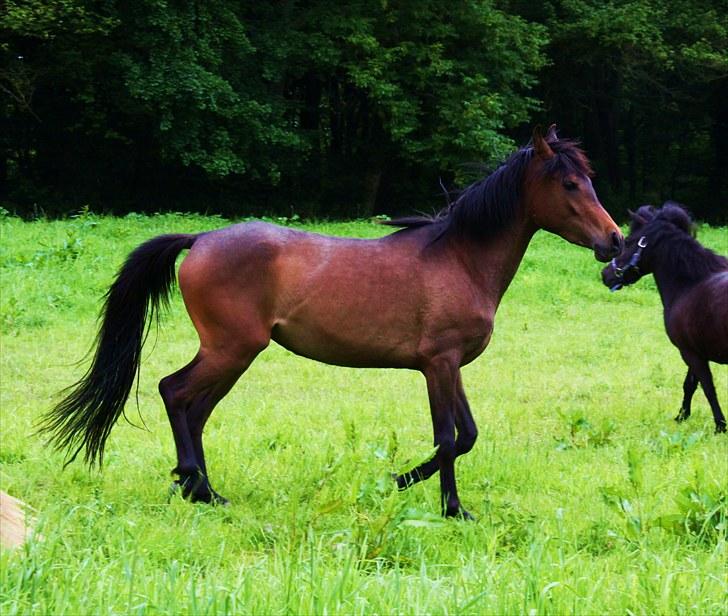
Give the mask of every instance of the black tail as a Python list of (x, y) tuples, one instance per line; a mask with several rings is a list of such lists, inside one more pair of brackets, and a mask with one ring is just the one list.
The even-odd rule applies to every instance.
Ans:
[(89, 464), (102, 463), (105, 443), (111, 429), (122, 413), (140, 367), (141, 351), (145, 341), (150, 319), (159, 319), (159, 310), (168, 304), (170, 292), (175, 280), (175, 261), (180, 252), (191, 247), (197, 239), (196, 235), (175, 234), (159, 236), (139, 246), (129, 255), (106, 294), (93, 362), (83, 378), (71, 387), (68, 396), (44, 416), (40, 431), (50, 435), (50, 441), (56, 448), (66, 450), (69, 464), (85, 446), (85, 461)]

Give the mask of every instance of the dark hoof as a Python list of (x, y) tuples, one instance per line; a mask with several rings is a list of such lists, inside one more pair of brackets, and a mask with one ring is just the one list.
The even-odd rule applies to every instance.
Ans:
[(200, 503), (209, 504), (215, 506), (227, 506), (230, 504), (228, 499), (225, 498), (210, 488), (211, 489), (200, 489), (193, 491), (186, 495), (184, 495), (186, 499), (193, 503)]
[(169, 492), (169, 497), (172, 498), (179, 495), (184, 499), (195, 503), (197, 499), (196, 499), (189, 488), (189, 481), (180, 480), (176, 480), (170, 485)]
[(726, 433), (726, 424), (724, 423), (722, 424), (717, 424), (716, 426), (715, 433), (718, 434), (722, 433)]
[(466, 521), (470, 521), (475, 522), (476, 518), (466, 510), (462, 509), (461, 508), (460, 514), (461, 518)]
[(689, 418), (690, 414), (688, 412), (687, 415), (683, 409), (681, 409), (678, 414), (674, 419), (675, 421), (679, 423), (683, 422)]
[(399, 491), (404, 491), (413, 484), (412, 480), (408, 481), (405, 475), (398, 475), (392, 472), (392, 478), (396, 483)]
[(458, 518), (465, 521), (477, 521), (468, 511), (461, 507), (457, 510), (446, 512), (445, 517), (452, 518)]
[(397, 485), (399, 491), (403, 491), (422, 480), (422, 477), (418, 478), (410, 472), (401, 475), (397, 475), (392, 472), (392, 478), (396, 481)]
[(183, 498), (193, 503), (204, 503), (219, 506), (228, 506), (230, 501), (211, 488), (205, 477), (202, 475), (193, 476), (189, 475), (173, 482), (170, 491), (170, 498), (180, 491)]
[(168, 492), (168, 500), (171, 500), (179, 494), (181, 490), (181, 486), (179, 481), (173, 481), (170, 485)]
[(211, 490), (212, 494), (212, 498), (208, 502), (214, 506), (226, 507), (230, 506), (230, 501), (226, 498), (221, 495), (214, 490)]

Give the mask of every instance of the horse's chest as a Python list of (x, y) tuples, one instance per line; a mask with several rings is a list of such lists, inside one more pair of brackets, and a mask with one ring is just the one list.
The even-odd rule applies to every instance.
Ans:
[(484, 312), (473, 316), (471, 321), (465, 332), (463, 344), (463, 363), (469, 363), (479, 356), (489, 344), (493, 329), (493, 315)]

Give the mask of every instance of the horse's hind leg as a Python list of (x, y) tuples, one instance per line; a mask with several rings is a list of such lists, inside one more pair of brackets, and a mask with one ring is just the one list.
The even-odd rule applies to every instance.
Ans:
[(164, 401), (172, 429), (177, 452), (177, 466), (173, 472), (177, 473), (185, 497), (193, 501), (226, 503), (226, 500), (214, 491), (209, 483), (202, 445), (202, 433), (205, 424), (215, 406), (228, 392), (253, 359), (260, 349), (243, 353), (230, 355), (199, 352), (192, 362), (177, 372), (163, 379), (159, 384), (160, 393)]
[(684, 395), (680, 410), (678, 414), (675, 418), (675, 421), (680, 422), (684, 421), (690, 417), (691, 413), (691, 401), (698, 384), (698, 379), (689, 367), (683, 385), (683, 389)]
[(177, 465), (172, 473), (193, 472), (198, 466), (195, 452), (187, 422), (186, 410), (189, 403), (184, 396), (185, 385), (190, 374), (199, 361), (199, 354), (186, 366), (174, 373), (163, 378), (159, 384), (159, 391), (164, 403), (171, 426), (177, 454)]
[(708, 361), (701, 358), (689, 352), (682, 352), (683, 358), (700, 383), (707, 399), (711, 407), (716, 427), (715, 429), (716, 433), (726, 432), (726, 421), (719, 404), (715, 390), (713, 380)]
[(213, 501), (227, 502), (226, 500), (214, 491), (209, 484), (202, 440), (203, 430), (216, 404), (228, 393), (240, 376), (249, 366), (257, 355), (260, 349), (249, 351), (234, 363), (234, 367), (221, 373), (218, 379), (208, 391), (207, 395), (201, 396), (190, 406), (187, 412), (187, 422), (192, 440), (192, 444), (200, 470), (206, 481)]

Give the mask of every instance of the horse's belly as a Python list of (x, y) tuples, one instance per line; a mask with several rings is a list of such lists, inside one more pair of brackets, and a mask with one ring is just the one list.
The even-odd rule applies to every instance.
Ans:
[(416, 341), (408, 340), (398, 329), (388, 328), (379, 328), (374, 323), (366, 327), (352, 327), (352, 323), (335, 327), (328, 327), (316, 322), (309, 322), (304, 325), (284, 321), (276, 324), (272, 331), (271, 338), (287, 349), (299, 355), (329, 364), (350, 367), (417, 368)]
[[(706, 284), (700, 286), (682, 300), (677, 302), (667, 315), (666, 324), (668, 334), (672, 342), (682, 350), (687, 350), (709, 361), (723, 364), (728, 363), (728, 284), (708, 284), (714, 281), (706, 281)], [(728, 282), (728, 277), (718, 278), (718, 282)]]

